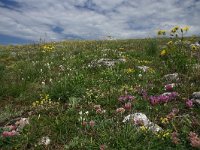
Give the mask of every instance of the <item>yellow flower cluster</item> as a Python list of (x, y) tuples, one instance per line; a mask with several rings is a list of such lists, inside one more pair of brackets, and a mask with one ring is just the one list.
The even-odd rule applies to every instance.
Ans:
[(119, 48), (120, 51), (124, 51), (125, 49), (122, 47)]
[(160, 30), (156, 33), (159, 35), (166, 35), (166, 31), (164, 30)]
[(42, 48), (42, 52), (49, 52), (53, 51), (55, 47), (51, 45), (44, 45)]
[(182, 30), (187, 32), (188, 31), (190, 27), (188, 26), (186, 26), (182, 28)]
[(164, 139), (172, 137), (171, 136), (171, 134), (169, 130), (165, 130), (167, 131), (164, 131), (156, 133), (156, 136), (159, 138)]
[(170, 41), (166, 44), (168, 45), (172, 45), (173, 43), (174, 42)]
[(178, 31), (179, 27), (180, 26), (175, 26), (175, 27), (171, 29), (171, 33), (176, 33)]
[(139, 60), (134, 58), (133, 60), (138, 63), (141, 64), (149, 64), (153, 61), (143, 60)]
[(40, 99), (32, 103), (32, 107), (34, 108), (41, 109), (48, 109), (52, 107), (60, 105), (59, 104), (59, 102), (54, 102), (50, 100), (52, 99), (50, 99), (48, 94), (43, 94), (45, 95), (40, 95)]
[(165, 118), (161, 117), (160, 120), (162, 124), (168, 124), (169, 122), (168, 118)]
[(130, 68), (126, 69), (125, 68), (125, 72), (128, 74), (134, 73), (136, 71), (134, 69)]
[(144, 132), (147, 132), (148, 130), (149, 129), (145, 126), (140, 126), (140, 130)]

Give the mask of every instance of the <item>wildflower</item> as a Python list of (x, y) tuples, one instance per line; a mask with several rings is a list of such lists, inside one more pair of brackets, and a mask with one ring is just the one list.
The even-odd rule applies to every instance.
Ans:
[(197, 49), (198, 48), (194, 45), (192, 45), (191, 48), (193, 51), (196, 51)]
[(173, 83), (171, 84), (169, 84), (165, 85), (165, 90), (168, 91), (173, 91), (173, 89), (175, 86), (175, 84)]
[(49, 145), (51, 141), (49, 137), (47, 135), (46, 137), (42, 137), (41, 142), (40, 140), (39, 145), (45, 145), (45, 146)]
[(180, 143), (180, 139), (178, 137), (178, 133), (177, 132), (173, 132), (171, 135), (172, 141), (174, 144), (179, 144)]
[(167, 52), (165, 49), (160, 52), (160, 56), (165, 56)]
[(168, 124), (169, 122), (168, 118), (165, 118), (161, 117), (160, 119), (162, 124)]
[(91, 120), (89, 123), (90, 127), (94, 127), (95, 125), (95, 121)]
[(14, 130), (12, 131), (3, 131), (2, 136), (5, 137), (12, 137), (19, 134), (19, 133)]
[(108, 147), (107, 146), (103, 144), (101, 145), (100, 146), (100, 150), (104, 150)]
[(186, 105), (188, 108), (192, 108), (193, 106), (193, 101), (189, 99), (186, 101)]
[(120, 48), (118, 49), (122, 51), (125, 49), (122, 47)]
[(164, 133), (163, 136), (164, 138), (168, 138), (170, 135), (170, 133), (168, 131)]
[(166, 31), (164, 30), (160, 30), (156, 33), (159, 35), (166, 35)]
[(199, 135), (194, 132), (190, 132), (189, 135), (190, 144), (191, 146), (196, 148), (200, 148), (200, 138), (197, 136)]
[(140, 127), (140, 129), (144, 132), (145, 132), (149, 129), (147, 127), (143, 125), (143, 126)]
[(37, 103), (36, 105), (36, 102), (33, 102), (32, 105), (34, 107), (36, 107)]
[(190, 27), (188, 26), (186, 26), (182, 28), (182, 30), (187, 32), (188, 31)]
[(94, 105), (94, 109), (97, 110), (97, 109), (101, 109), (101, 105)]
[(174, 42), (170, 41), (166, 44), (168, 45), (172, 45), (173, 43)]
[(121, 114), (125, 112), (125, 109), (121, 107), (122, 108), (117, 108), (116, 111), (117, 113), (121, 113)]
[(134, 73), (136, 71), (134, 69), (128, 68), (126, 71), (126, 73), (131, 74), (129, 73)]
[(82, 123), (82, 126), (86, 126), (87, 124), (86, 120), (85, 122), (84, 120)]
[(124, 107), (126, 110), (130, 110), (132, 105), (129, 101), (127, 104), (126, 102)]

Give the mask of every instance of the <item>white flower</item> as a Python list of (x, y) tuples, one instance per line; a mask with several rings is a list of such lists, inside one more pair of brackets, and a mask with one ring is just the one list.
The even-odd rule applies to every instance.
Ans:
[(49, 137), (47, 135), (46, 137), (42, 137), (41, 141), (37, 144), (42, 145), (46, 145), (46, 146), (50, 144), (51, 141)]
[(79, 113), (79, 115), (82, 115), (83, 114), (81, 110)]
[(86, 111), (85, 114), (88, 115), (89, 113), (90, 112)]

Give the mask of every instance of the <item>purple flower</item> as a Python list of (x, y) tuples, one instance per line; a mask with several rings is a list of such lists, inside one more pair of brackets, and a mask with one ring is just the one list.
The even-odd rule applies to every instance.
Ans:
[(189, 99), (186, 101), (186, 105), (188, 108), (192, 108), (193, 106), (193, 101)]

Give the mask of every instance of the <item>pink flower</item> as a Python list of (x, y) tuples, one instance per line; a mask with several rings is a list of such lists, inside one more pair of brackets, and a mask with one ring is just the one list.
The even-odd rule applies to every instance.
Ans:
[(105, 150), (106, 149), (106, 145), (102, 144), (101, 146), (100, 144), (100, 150)]
[(174, 144), (179, 144), (180, 143), (180, 139), (178, 137), (178, 133), (177, 132), (173, 132), (171, 135), (172, 141)]
[(192, 132), (190, 132), (189, 135), (190, 144), (191, 146), (196, 148), (200, 148), (200, 139), (196, 133)]
[(94, 105), (94, 109), (97, 110), (97, 109), (101, 109), (101, 105)]
[(86, 126), (87, 124), (86, 120), (85, 122), (84, 120), (82, 123), (82, 126)]
[(192, 108), (193, 106), (193, 101), (188, 99), (186, 102), (186, 106), (189, 108)]
[(165, 90), (168, 91), (173, 91), (175, 84), (173, 83), (171, 84), (169, 84), (165, 85)]
[(95, 121), (91, 120), (89, 123), (90, 127), (94, 127), (95, 125)]
[(2, 136), (5, 137), (11, 137), (17, 135), (18, 135), (18, 131), (17, 133), (14, 129), (13, 131), (3, 131)]
[(124, 113), (125, 111), (125, 109), (121, 107), (122, 108), (117, 108), (116, 111), (118, 113)]
[(124, 107), (126, 110), (130, 110), (132, 105), (129, 101), (127, 104), (126, 102)]

